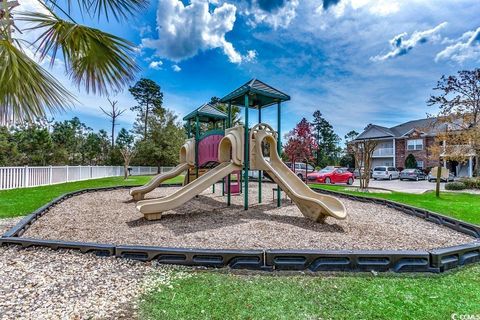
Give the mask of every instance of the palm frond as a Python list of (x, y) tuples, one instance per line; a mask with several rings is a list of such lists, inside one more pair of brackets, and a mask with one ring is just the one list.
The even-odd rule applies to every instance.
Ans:
[(25, 120), (30, 121), (35, 120), (36, 118), (45, 116), (45, 111), (56, 112), (62, 111), (74, 105), (75, 99), (56, 79), (23, 52), (17, 48), (10, 42), (6, 40), (0, 40), (0, 124), (4, 124), (12, 120), (19, 121)]
[[(148, 6), (149, 0), (75, 0), (77, 1), (66, 0), (67, 12), (78, 10), (82, 13), (86, 13), (90, 16), (95, 16), (99, 19), (103, 15), (108, 21), (111, 14), (116, 20), (125, 19)], [(60, 1), (56, 0), (47, 0), (48, 3), (58, 6)], [(64, 1), (60, 2), (64, 4)]]
[(87, 92), (106, 94), (111, 90), (121, 90), (133, 79), (135, 74), (139, 69), (133, 58), (133, 44), (119, 37), (103, 32), (99, 30), (64, 20), (53, 14), (43, 14), (36, 12), (24, 12), (17, 15), (17, 19), (33, 23), (32, 29), (41, 29), (43, 32), (36, 41), (41, 60), (49, 55), (53, 62), (60, 49), (65, 60), (66, 69), (72, 79), (79, 87), (83, 86)]

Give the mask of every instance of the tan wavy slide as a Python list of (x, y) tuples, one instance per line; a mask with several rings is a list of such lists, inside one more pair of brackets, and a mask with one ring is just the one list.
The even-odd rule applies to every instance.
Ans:
[[(277, 151), (277, 141), (273, 129), (264, 123), (253, 127), (251, 134), (251, 143), (252, 141), (251, 156), (252, 166), (257, 170), (265, 170), (280, 187), (295, 203), (299, 208), (304, 216), (316, 222), (323, 222), (328, 215), (337, 219), (346, 219), (346, 211), (345, 207), (341, 201), (334, 197), (317, 193), (309, 188), (302, 180), (283, 163)], [(263, 155), (262, 148), (262, 142), (267, 142), (270, 146), (270, 161), (267, 161)]]
[(163, 174), (160, 174), (151, 179), (148, 183), (143, 186), (131, 188), (130, 190), (130, 194), (135, 201), (143, 200), (146, 194), (152, 191), (156, 188), (163, 182), (167, 180), (175, 177), (181, 174), (185, 171), (194, 166), (195, 156), (195, 140), (196, 139), (192, 138), (187, 140), (180, 150), (179, 155), (180, 160), (180, 164), (173, 169)]
[(137, 208), (144, 216), (148, 220), (156, 220), (161, 218), (162, 212), (173, 209), (183, 204), (208, 188), (212, 185), (231, 173), (242, 169), (243, 159), (243, 140), (244, 131), (243, 127), (239, 126), (227, 130), (224, 138), (220, 141), (219, 148), (219, 160), (220, 164), (206, 173), (167, 197), (157, 199), (138, 201)]

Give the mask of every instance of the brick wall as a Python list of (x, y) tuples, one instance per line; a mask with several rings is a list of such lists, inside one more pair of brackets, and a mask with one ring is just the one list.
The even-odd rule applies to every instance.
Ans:
[(406, 140), (404, 139), (396, 139), (395, 144), (395, 162), (396, 160), (395, 166), (398, 168), (404, 168), (404, 165), (405, 159), (408, 154), (407, 152), (407, 155), (405, 151), (406, 149)]
[[(435, 142), (433, 137), (423, 137), (423, 150), (407, 150), (407, 140), (411, 138), (396, 139), (395, 153), (396, 157), (396, 166), (403, 168), (405, 167), (405, 159), (410, 153), (414, 155), (416, 160), (424, 162), (424, 169), (430, 167), (437, 166), (439, 163), (438, 159), (434, 159), (428, 149), (432, 146)], [(415, 139), (419, 139), (419, 137), (412, 137)]]

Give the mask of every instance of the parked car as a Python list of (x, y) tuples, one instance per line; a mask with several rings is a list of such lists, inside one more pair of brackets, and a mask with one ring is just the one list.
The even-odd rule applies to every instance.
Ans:
[(308, 165), (304, 164), (306, 163), (296, 162), (294, 167), (293, 167), (291, 162), (287, 162), (286, 165), (293, 171), (294, 171), (301, 180), (305, 180), (305, 177), (307, 177), (309, 172), (310, 173), (311, 173), (315, 171), (315, 169), (314, 167), (310, 165)]
[(347, 168), (339, 168), (330, 166), (316, 172), (311, 173), (307, 175), (308, 182), (324, 183), (328, 184), (335, 183), (346, 183), (349, 185), (353, 184), (354, 180), (354, 175), (351, 171), (350, 173)]
[(422, 180), (426, 180), (426, 175), (422, 170), (418, 169), (405, 169), (400, 173), (400, 177), (399, 177), (401, 181), (406, 180), (412, 180), (417, 181)]
[[(360, 173), (364, 174), (364, 168), (360, 168), (362, 169), (356, 169), (353, 171), (355, 179), (361, 178), (360, 177)], [(370, 169), (370, 177), (372, 177), (373, 173), (373, 169)]]
[(372, 176), (374, 180), (381, 179), (386, 179), (390, 180), (399, 178), (399, 174), (398, 170), (394, 167), (386, 166), (378, 166), (373, 169), (373, 174)]
[[(257, 180), (258, 180), (259, 172), (258, 170), (249, 170), (248, 174), (250, 178)], [(271, 181), (273, 181), (273, 180), (270, 175), (269, 175), (267, 171), (262, 171), (262, 180), (264, 181), (267, 179)], [(270, 158), (269, 157), (265, 157), (265, 161), (266, 159), (269, 163), (270, 162)], [(243, 175), (242, 178), (243, 180)]]
[[(257, 180), (258, 180), (258, 176), (259, 176), (258, 172), (260, 171), (256, 170), (249, 170), (248, 174), (250, 179), (251, 178)], [(273, 180), (270, 175), (269, 175), (267, 171), (262, 171), (262, 181), (265, 181), (267, 179), (271, 181), (273, 181)]]
[[(440, 181), (443, 182), (449, 182), (454, 181), (455, 177), (453, 173), (451, 172), (449, 172), (448, 180), (443, 177), (441, 177)], [(431, 170), (428, 175), (428, 181), (431, 182), (435, 182), (436, 180), (436, 176), (433, 175)]]

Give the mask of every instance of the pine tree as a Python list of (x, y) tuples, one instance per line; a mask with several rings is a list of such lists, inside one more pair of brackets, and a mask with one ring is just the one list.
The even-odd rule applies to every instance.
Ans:
[(338, 145), (340, 139), (338, 135), (334, 132), (333, 127), (322, 115), (323, 114), (318, 110), (314, 112), (313, 117), (314, 119), (312, 123), (314, 130), (314, 136), (316, 141), (317, 149), (315, 150), (316, 156), (316, 165), (321, 167), (332, 164), (337, 162), (340, 149)]
[(158, 114), (163, 111), (162, 104), (163, 106), (163, 94), (159, 85), (152, 80), (148, 79), (142, 78), (132, 87), (129, 90), (138, 104), (130, 109), (133, 111), (137, 111), (137, 118), (134, 127), (135, 133), (139, 134), (143, 131), (143, 140), (147, 139), (149, 120), (151, 113), (154, 112)]

